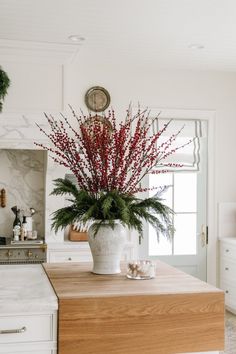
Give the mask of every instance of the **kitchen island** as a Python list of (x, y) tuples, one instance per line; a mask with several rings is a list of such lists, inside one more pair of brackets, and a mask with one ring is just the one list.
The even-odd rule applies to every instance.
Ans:
[(145, 280), (130, 280), (125, 277), (125, 269), (119, 275), (96, 275), (91, 273), (91, 264), (83, 263), (57, 264), (44, 264), (45, 270), (58, 297), (59, 305), (58, 332), (58, 354), (167, 354), (197, 352), (217, 352), (224, 349), (224, 293), (220, 290), (161, 262), (157, 262), (157, 274), (155, 279)]
[(57, 354), (57, 317), (58, 303), (57, 298), (45, 273), (41, 265), (30, 264), (19, 265), (0, 265), (0, 354)]

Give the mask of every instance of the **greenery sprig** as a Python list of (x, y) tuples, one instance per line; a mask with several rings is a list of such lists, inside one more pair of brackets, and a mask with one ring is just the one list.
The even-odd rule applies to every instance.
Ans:
[(0, 112), (2, 111), (3, 103), (3, 101), (5, 97), (7, 94), (8, 89), (10, 85), (10, 80), (6, 72), (0, 67)]

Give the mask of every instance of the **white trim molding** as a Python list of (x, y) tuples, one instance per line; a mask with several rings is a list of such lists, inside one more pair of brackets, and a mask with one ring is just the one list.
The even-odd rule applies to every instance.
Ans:
[(0, 39), (0, 61), (20, 61), (27, 62), (27, 61), (40, 63), (45, 62), (55, 62), (59, 64), (63, 64), (67, 63), (72, 60), (79, 50), (79, 44), (66, 44), (50, 43), (42, 42), (20, 41), (16, 40)]

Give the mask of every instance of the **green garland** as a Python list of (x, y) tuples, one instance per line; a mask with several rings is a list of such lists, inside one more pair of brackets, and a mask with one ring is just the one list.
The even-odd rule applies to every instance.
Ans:
[(59, 178), (54, 181), (55, 187), (51, 194), (56, 196), (69, 195), (68, 201), (71, 202), (71, 205), (59, 209), (53, 213), (52, 222), (52, 227), (56, 232), (75, 222), (80, 222), (85, 223), (89, 221), (99, 220), (95, 227), (95, 235), (102, 224), (106, 224), (114, 228), (115, 220), (119, 220), (122, 225), (126, 226), (130, 229), (134, 229), (138, 231), (140, 237), (143, 237), (143, 221), (150, 223), (156, 231), (157, 235), (157, 239), (159, 239), (159, 233), (163, 234), (169, 240), (173, 237), (174, 229), (172, 222), (172, 216), (175, 212), (163, 203), (161, 196), (168, 187), (166, 186), (158, 189), (158, 192), (152, 197), (144, 199), (140, 199), (130, 194), (123, 194), (116, 190), (105, 192), (100, 192), (96, 196), (85, 190), (79, 190), (75, 184), (68, 179)]
[(7, 91), (10, 85), (10, 80), (7, 74), (0, 68), (0, 112), (2, 111), (3, 101), (7, 93)]

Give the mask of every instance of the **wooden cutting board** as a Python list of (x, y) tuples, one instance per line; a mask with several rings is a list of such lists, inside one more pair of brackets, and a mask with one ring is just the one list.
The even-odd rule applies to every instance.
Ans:
[(224, 349), (224, 293), (220, 290), (161, 262), (157, 262), (157, 274), (155, 279), (145, 280), (131, 280), (126, 278), (125, 271), (117, 275), (96, 275), (91, 273), (92, 265), (85, 263), (44, 264), (44, 268), (59, 299), (58, 334), (58, 354), (169, 354), (189, 352), (216, 351)]

